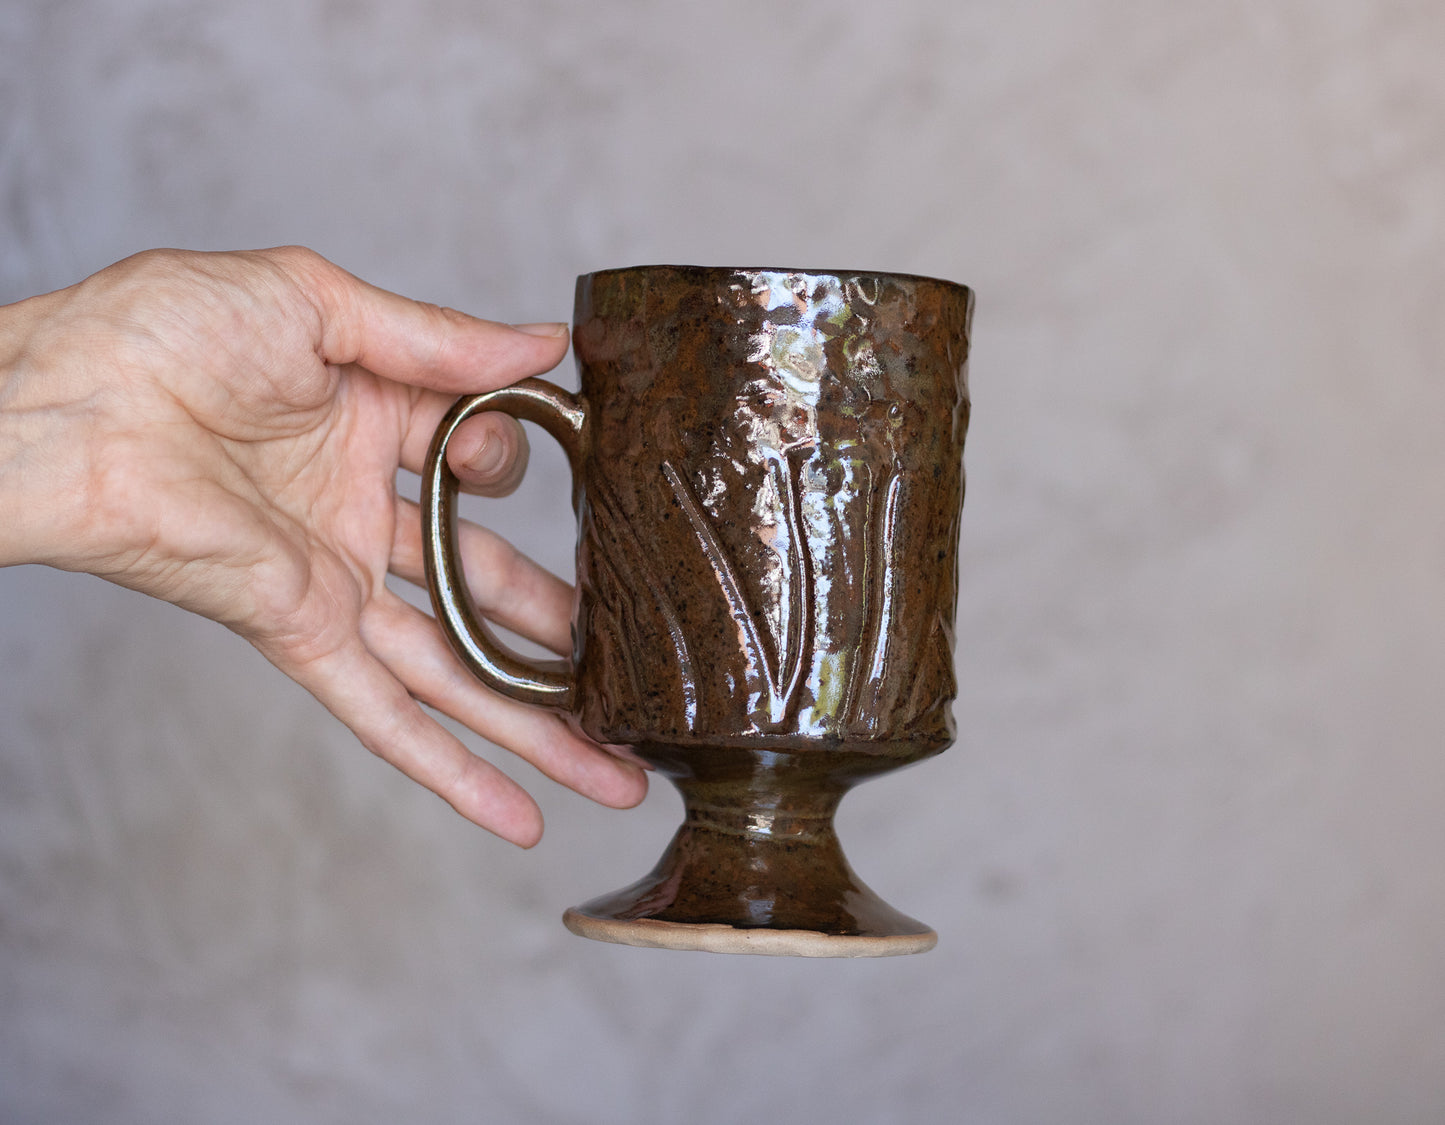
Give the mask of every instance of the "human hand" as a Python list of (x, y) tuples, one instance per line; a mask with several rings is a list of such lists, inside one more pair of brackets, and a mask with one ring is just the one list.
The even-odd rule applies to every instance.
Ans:
[[(318, 698), (371, 749), (476, 823), (525, 848), (541, 838), (542, 814), (524, 790), (428, 716), (417, 701), (433, 706), (579, 792), (615, 808), (635, 805), (647, 790), (643, 771), (606, 752), (555, 715), (508, 700), (480, 685), (458, 663), (433, 620), (385, 586), (388, 573), (417, 584), (423, 580), (420, 513), (394, 490), (398, 467), (417, 472), (439, 419), (457, 395), (492, 389), (553, 368), (567, 351), (565, 325), (508, 327), (403, 298), (368, 285), (307, 250), (287, 248), (249, 253), (147, 251), (66, 289), (0, 309), (0, 565), (34, 561), (95, 574), (221, 621)], [(470, 587), (487, 617), (564, 655), (570, 651), (571, 588), (487, 530), (468, 523), (461, 534)], [(468, 489), (498, 496), (516, 486), (526, 460), (526, 440), (516, 421), (495, 412), (476, 419), (453, 440), (448, 463)]]

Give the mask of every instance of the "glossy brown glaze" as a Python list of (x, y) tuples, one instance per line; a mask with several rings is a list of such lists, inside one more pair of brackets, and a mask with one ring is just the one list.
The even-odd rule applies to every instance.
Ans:
[[(607, 271), (578, 279), (574, 343), (583, 388), (577, 400), (538, 380), (461, 403), (434, 443), (425, 495), (433, 591), (439, 616), (472, 670), (500, 691), (567, 711), (598, 741), (629, 745), (679, 785), (688, 816), (658, 868), (639, 883), (568, 913), (568, 924), (589, 936), (631, 941), (626, 923), (655, 922), (917, 941), (928, 929), (891, 909), (856, 880), (833, 834), (832, 815), (842, 794), (859, 780), (937, 753), (953, 740), (953, 637), (972, 293), (960, 285), (907, 275), (659, 266)], [(469, 411), (491, 408), (540, 421), (563, 441), (573, 461), (579, 528), (574, 680), (553, 668), (527, 682), (526, 668), (498, 646), (458, 596), (443, 436)]]

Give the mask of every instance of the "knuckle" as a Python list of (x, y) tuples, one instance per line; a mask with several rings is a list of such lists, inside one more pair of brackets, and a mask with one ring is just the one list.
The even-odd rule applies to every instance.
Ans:
[(329, 272), (336, 269), (331, 262), (315, 251), (302, 245), (285, 245), (255, 252), (257, 256), (284, 272), (303, 277)]

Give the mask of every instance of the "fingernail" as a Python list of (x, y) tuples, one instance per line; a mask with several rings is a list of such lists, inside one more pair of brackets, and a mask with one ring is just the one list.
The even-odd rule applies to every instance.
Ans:
[(568, 324), (561, 322), (545, 322), (510, 325), (514, 330), (531, 336), (547, 338), (560, 338), (566, 335), (568, 331)]
[(494, 440), (487, 440), (481, 447), (467, 462), (468, 467), (479, 475), (486, 476), (493, 475), (500, 471), (507, 457), (507, 451), (504, 447), (504, 443)]

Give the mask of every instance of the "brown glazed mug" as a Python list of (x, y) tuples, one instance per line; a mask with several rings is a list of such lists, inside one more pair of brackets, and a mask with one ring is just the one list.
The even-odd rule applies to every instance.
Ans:
[[(962, 454), (969, 411), (966, 371), (973, 293), (962, 285), (923, 277), (868, 272), (650, 266), (601, 271), (577, 279), (573, 342), (582, 390), (575, 396), (539, 378), (459, 401), (441, 425), (428, 455), (423, 495), (429, 582), (438, 619), (471, 673), (502, 694), (563, 712), (599, 743), (624, 744), (678, 785), (687, 818), (656, 868), (640, 881), (566, 912), (567, 927), (586, 937), (644, 946), (812, 956), (872, 956), (926, 951), (937, 935), (878, 898), (852, 873), (832, 827), (841, 795), (859, 781), (936, 754), (952, 742), (958, 533), (964, 489)], [(462, 583), (455, 514), (456, 480), (446, 465), (446, 444), (461, 421), (489, 409), (539, 424), (561, 443), (571, 463), (579, 528), (573, 659), (530, 663), (504, 649), (474, 611)]]

